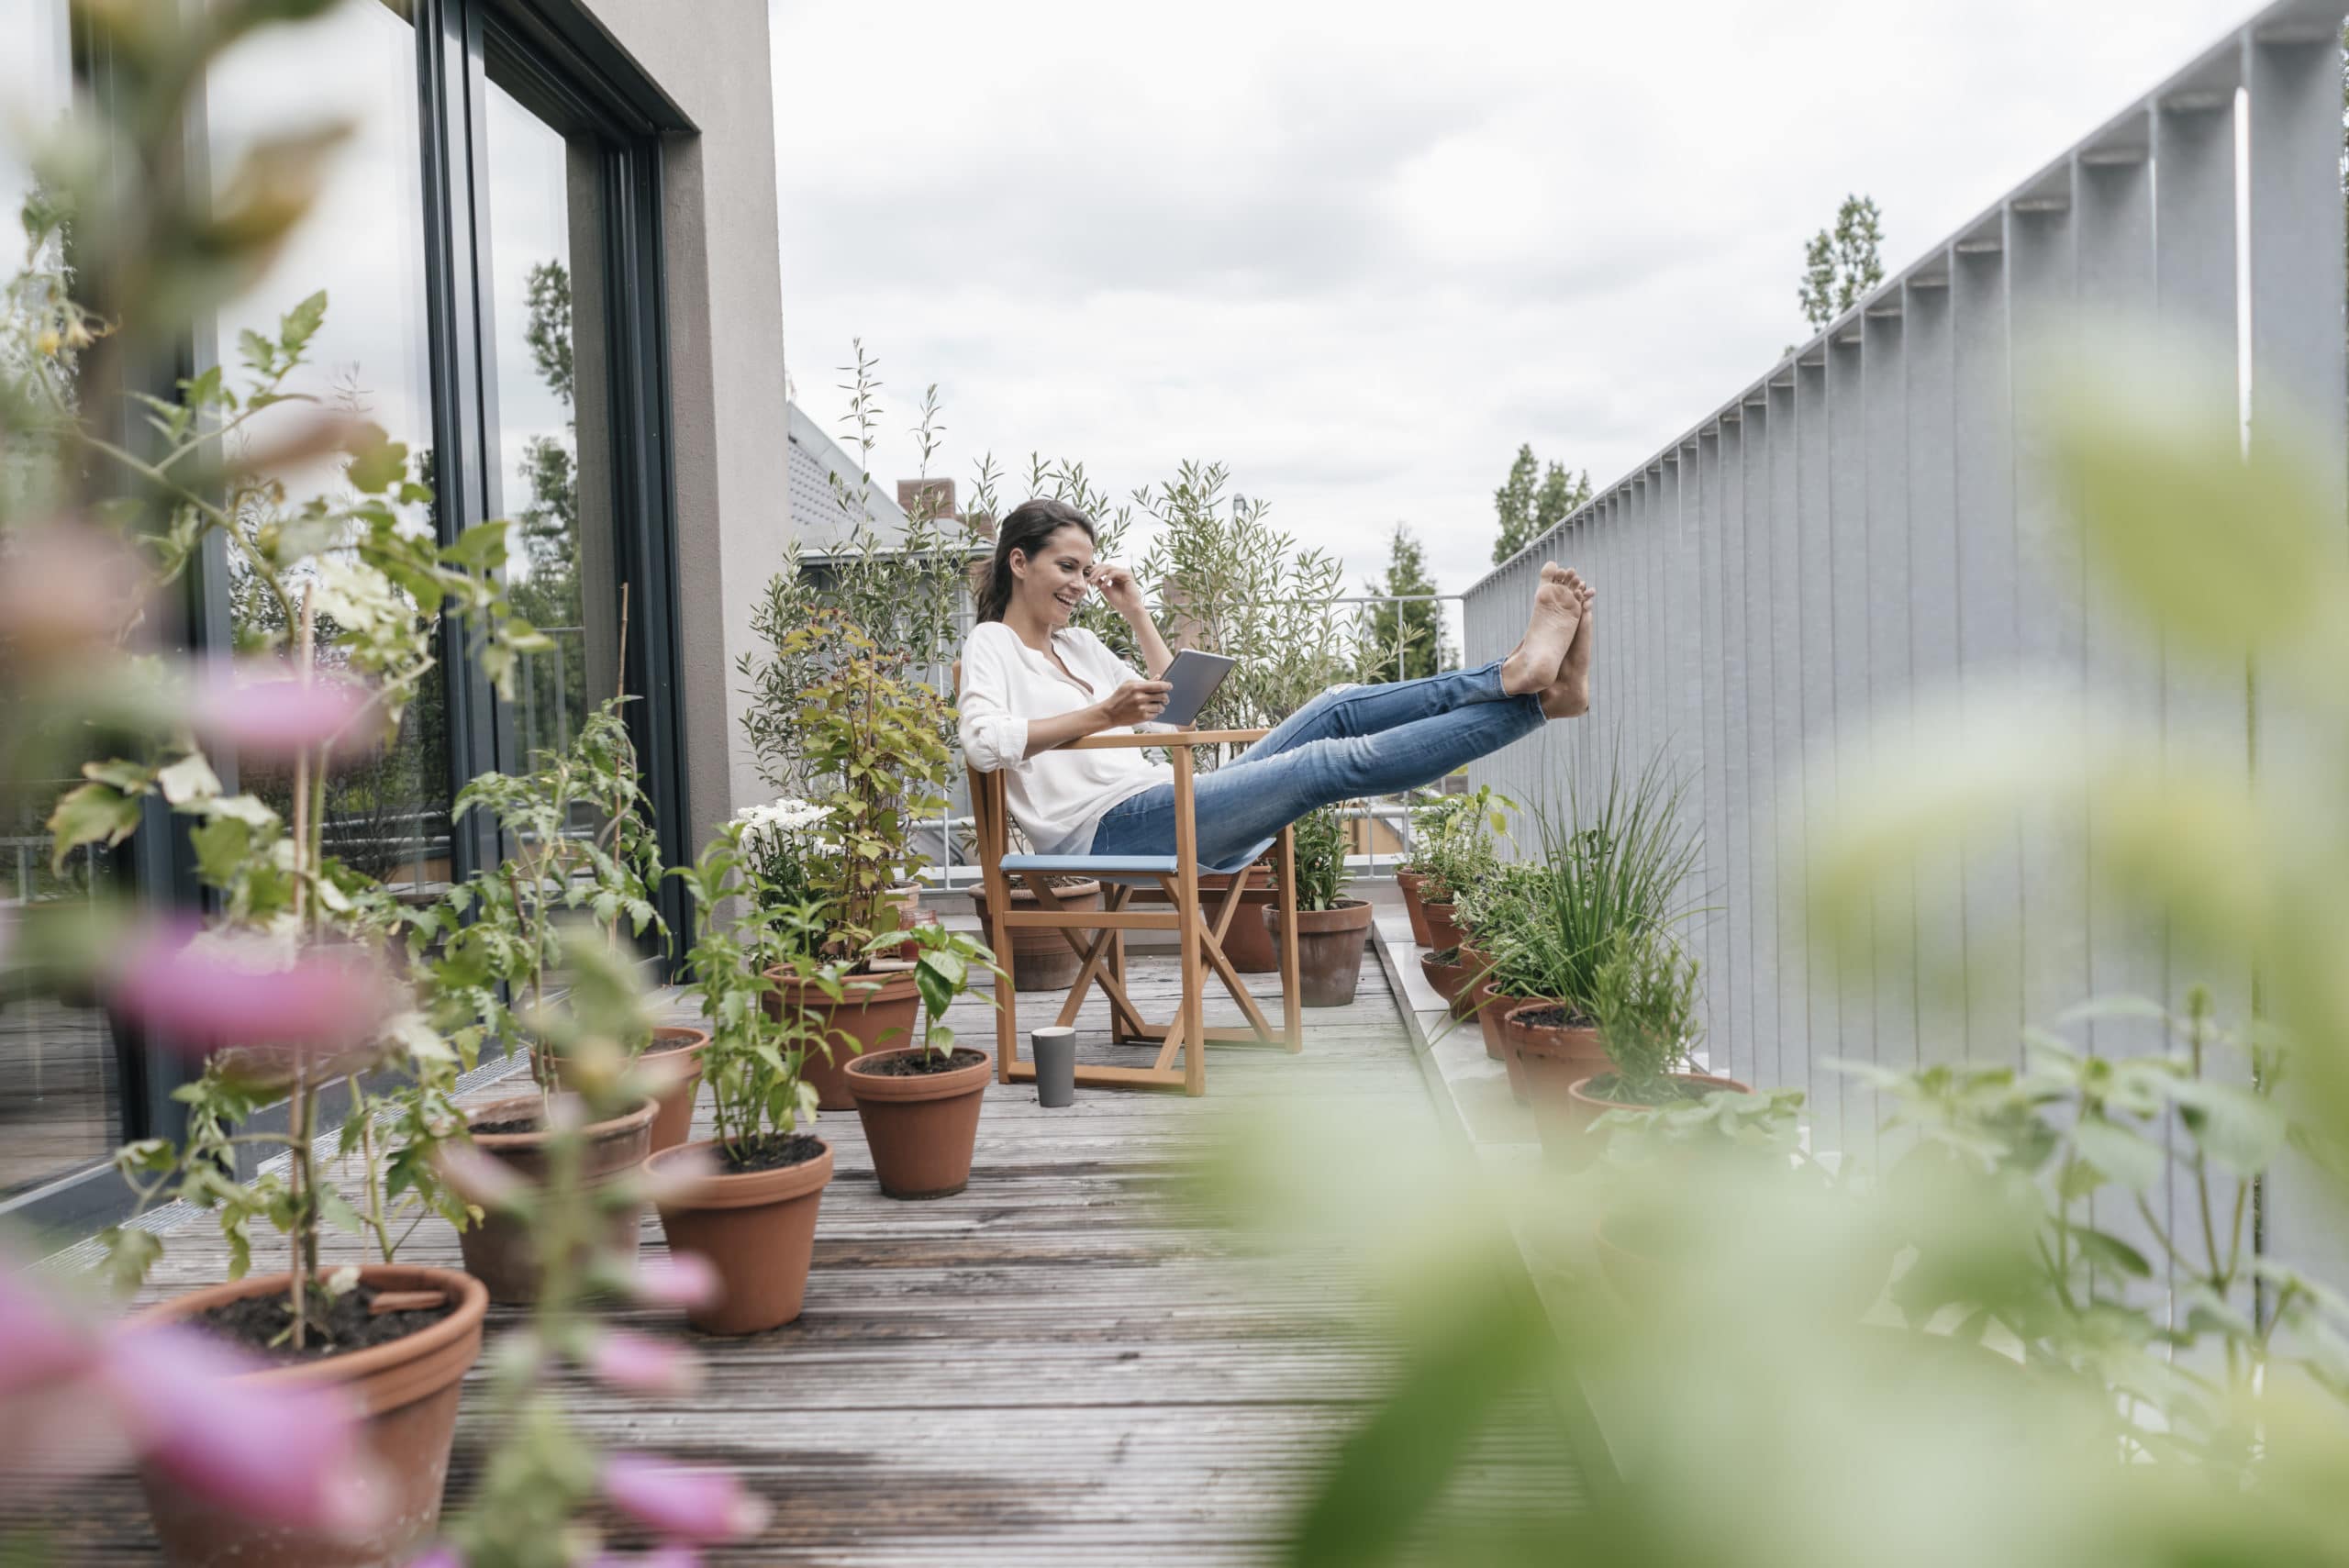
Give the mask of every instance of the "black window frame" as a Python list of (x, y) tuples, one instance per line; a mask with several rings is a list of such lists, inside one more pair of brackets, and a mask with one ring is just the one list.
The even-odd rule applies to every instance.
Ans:
[[(489, 382), (484, 95), (490, 61), (521, 76), (603, 142), (604, 256), (617, 583), (629, 584), (629, 713), (664, 866), (686, 864), (690, 849), (677, 599), (676, 521), (663, 219), (662, 143), (699, 131), (590, 12), (573, 0), (410, 0), (391, 6), (412, 23), (417, 54), (430, 431), (397, 434), (433, 444), (442, 542), (486, 516), (487, 463), (497, 450), (494, 384)], [(439, 633), (447, 689), (451, 795), (480, 772), (516, 767), (509, 715), (466, 651), (466, 628), (445, 623)], [(184, 1136), (185, 1110), (172, 1095), (198, 1068), (182, 1055), (118, 1026), (115, 1029), (119, 1140)], [(50, 1239), (83, 1234), (127, 1214), (132, 1196), (108, 1163), (71, 1171), (0, 1204), (0, 1221)], [(154, 907), (203, 908), (184, 823), (158, 809), (116, 856), (140, 902)], [(225, 558), (216, 549), (172, 604), (171, 640), (188, 650), (225, 651), (230, 639)], [(476, 815), (451, 827), (451, 875), (462, 882), (501, 858), (495, 828)], [(664, 877), (656, 900), (674, 932), (685, 930), (686, 897), (677, 880)], [(193, 344), (150, 378), (164, 384), (193, 371)], [(108, 64), (94, 58), (84, 91), (106, 92)], [(203, 177), (203, 132), (191, 128), (192, 166)]]

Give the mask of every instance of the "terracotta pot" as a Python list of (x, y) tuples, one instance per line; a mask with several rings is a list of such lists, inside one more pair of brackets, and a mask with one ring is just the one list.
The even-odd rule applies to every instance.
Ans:
[(1397, 870), (1395, 879), (1406, 908), (1414, 944), (1423, 948), (1431, 947), (1431, 940), (1421, 895), (1422, 876), (1417, 872)]
[(909, 1050), (878, 1052), (852, 1062), (847, 1077), (885, 1196), (905, 1199), (938, 1198), (960, 1193), (967, 1186), (985, 1092), (993, 1072), (992, 1058), (981, 1051), (979, 1062), (944, 1072), (897, 1076), (878, 1074), (872, 1069), (889, 1059), (914, 1054)]
[[(485, 1284), (491, 1300), (501, 1305), (527, 1305), (536, 1300), (542, 1266), (525, 1220), (495, 1211), (459, 1233), (465, 1271)], [(659, 1106), (649, 1098), (629, 1114), (587, 1127), (584, 1172), (591, 1184), (636, 1169), (650, 1152), (651, 1129)], [(535, 1183), (545, 1176), (547, 1132), (536, 1131), (474, 1134), (473, 1145)], [(536, 1093), (500, 1100), (468, 1110), (469, 1126), (511, 1120), (542, 1113), (544, 1099)], [(606, 1244), (622, 1260), (633, 1259), (639, 1248), (640, 1207), (632, 1206), (611, 1216)]]
[(1423, 911), (1429, 933), (1429, 944), (1434, 951), (1463, 945), (1464, 936), (1454, 917), (1454, 905), (1448, 901), (1424, 903)]
[(1609, 1063), (1594, 1029), (1538, 1026), (1523, 1023), (1519, 1015), (1560, 1006), (1554, 999), (1499, 997), (1504, 1061), (1516, 1066), (1514, 1084), (1523, 1099), (1534, 1107), (1536, 1123), (1547, 1145), (1553, 1130), (1564, 1130), (1571, 1117), (1568, 1091), (1575, 1080), (1608, 1070)]
[(1504, 1062), (1513, 1098), (1522, 1102), (1525, 1097), (1521, 1081), (1522, 1070), (1513, 1053), (1505, 1049), (1502, 1024), (1505, 1012), (1520, 999), (1501, 995), (1495, 991), (1490, 975), (1474, 980), (1469, 986), (1470, 1006), (1479, 1024), (1488, 1059)]
[[(398, 1340), (312, 1362), (250, 1373), (237, 1383), (332, 1385), (349, 1390), (363, 1414), (362, 1438), (375, 1457), (377, 1484), (387, 1489), (380, 1529), (361, 1541), (348, 1541), (313, 1531), (257, 1524), (149, 1469), (140, 1478), (166, 1562), (190, 1568), (386, 1568), (404, 1563), (436, 1533), (463, 1377), (478, 1358), (489, 1294), (480, 1281), (451, 1270), (405, 1265), (368, 1265), (360, 1269), (361, 1283), (382, 1290), (441, 1292), (456, 1306), (447, 1317)], [(281, 1273), (203, 1289), (139, 1313), (133, 1326), (169, 1323), (236, 1300), (287, 1292), (290, 1276)]]
[[(1262, 912), (1277, 905), (1270, 867), (1260, 865), (1248, 868), (1246, 884), (1241, 895), (1241, 907), (1234, 911), (1222, 943), (1226, 958), (1236, 972), (1243, 973), (1271, 973), (1278, 972), (1278, 950)], [(1230, 883), (1230, 875), (1209, 873), (1200, 878), (1203, 906), (1212, 917)]]
[(1470, 983), (1476, 971), (1464, 962), (1438, 963), (1434, 951), (1420, 956), (1421, 970), (1431, 986), (1445, 999), (1453, 1019), (1464, 1019), (1469, 1016), (1474, 1005)]
[[(834, 1173), (834, 1154), (827, 1143), (818, 1155), (799, 1164), (764, 1171), (712, 1174), (666, 1194), (656, 1206), (672, 1252), (696, 1252), (708, 1259), (721, 1280), (718, 1299), (707, 1307), (688, 1309), (688, 1321), (696, 1330), (718, 1336), (756, 1333), (794, 1321), (802, 1311), (821, 1195)], [(657, 1173), (663, 1165), (702, 1156), (717, 1161), (716, 1143), (705, 1140), (653, 1155), (646, 1162), (647, 1174)]]
[[(1642, 1110), (1657, 1108), (1644, 1104), (1607, 1099), (1590, 1092), (1588, 1086), (1595, 1078), (1612, 1072), (1611, 1063), (1573, 1083), (1568, 1089), (1569, 1097), (1587, 1113), (1586, 1120), (1593, 1120), (1607, 1111), (1620, 1109)], [(1728, 1077), (1697, 1073), (1675, 1073), (1670, 1076), (1680, 1084), (1701, 1086), (1707, 1092), (1721, 1090), (1738, 1093), (1752, 1093), (1750, 1086)]]
[[(1375, 911), (1366, 901), (1345, 899), (1330, 910), (1299, 910), (1297, 937), (1301, 1005), (1313, 1007), (1342, 1006), (1354, 1001)], [(1281, 911), (1276, 906), (1264, 911), (1264, 921), (1274, 937), (1277, 952), (1281, 929)]]
[[(921, 886), (918, 883), (893, 888), (883, 895), (882, 903), (885, 907), (893, 907), (897, 911), (899, 929), (909, 929), (923, 920), (920, 906)], [(918, 956), (918, 946), (909, 940), (899, 945), (896, 955), (901, 962), (914, 962)]]
[[(1505, 991), (1495, 991), (1487, 983), (1484, 993), (1489, 999), (1479, 1018), (1492, 1018), (1492, 1028), (1501, 1040), (1501, 1066), (1508, 1069), (1508, 1093), (1523, 1106), (1534, 1097), (1530, 1080), (1524, 1074), (1524, 1061), (1517, 1050), (1527, 1038), (1527, 1031), (1511, 1027), (1508, 1016), (1521, 1007), (1555, 1007), (1556, 1001), (1536, 995), (1512, 995)], [(1560, 1094), (1564, 1094), (1564, 1084), (1560, 1084)]]
[[(770, 1016), (780, 1019), (785, 1005), (816, 1014), (827, 1030), (830, 1051), (810, 1051), (802, 1071), (803, 1080), (817, 1089), (820, 1109), (845, 1110), (855, 1106), (845, 1077), (848, 1065), (855, 1054), (904, 1046), (913, 1040), (919, 1006), (918, 994), (911, 969), (848, 976), (843, 980), (844, 996), (837, 1003), (812, 982), (804, 982), (782, 969), (770, 969), (765, 974), (777, 987), (764, 998)], [(843, 1043), (838, 1034), (847, 1034), (850, 1043)]]
[[(647, 1072), (663, 1075), (667, 1084), (655, 1091), (656, 1113), (651, 1126), (650, 1150), (655, 1153), (684, 1142), (688, 1135), (702, 1073), (701, 1053), (710, 1041), (709, 1031), (686, 1026), (661, 1026), (652, 1030), (652, 1040), (640, 1060)], [(568, 1059), (555, 1058), (554, 1068), (559, 1087), (573, 1088)]]
[[(1014, 990), (1063, 992), (1073, 985), (1082, 966), (1079, 955), (1056, 929), (1013, 929), (1009, 933), (1009, 952), (999, 961), (1012, 973)], [(1066, 908), (1099, 910), (1104, 903), (1102, 884), (1090, 880), (1052, 890), (1055, 897)], [(970, 891), (985, 940), (996, 946), (988, 895), (983, 884)], [(1017, 883), (1011, 887), (1011, 907), (1017, 911), (1034, 911), (1041, 906), (1033, 890)]]

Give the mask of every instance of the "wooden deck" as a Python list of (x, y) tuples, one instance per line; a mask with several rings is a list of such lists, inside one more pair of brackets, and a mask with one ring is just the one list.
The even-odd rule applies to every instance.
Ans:
[[(1074, 1108), (1046, 1111), (1027, 1084), (991, 1087), (969, 1191), (950, 1200), (905, 1205), (880, 1196), (854, 1113), (826, 1117), (819, 1129), (836, 1148), (804, 1318), (782, 1330), (740, 1340), (701, 1340), (710, 1376), (698, 1406), (651, 1404), (577, 1382), (571, 1407), (607, 1441), (734, 1467), (774, 1505), (765, 1538), (712, 1556), (726, 1564), (1246, 1563), (1262, 1562), (1326, 1455), (1386, 1385), (1389, 1356), (1339, 1256), (1256, 1256), (1186, 1204), (1180, 1180), (1218, 1111), (1249, 1099), (1337, 1100), (1408, 1135), (1441, 1136), (1426, 1089), (1376, 963), (1365, 962), (1361, 995), (1351, 1007), (1310, 1012), (1305, 1054), (1232, 1047), (1212, 1052), (1208, 1096), (1082, 1090)], [(88, 1487), (47, 1518), (91, 1564), (152, 1561), (153, 1548), (128, 1482)], [(1569, 1502), (1575, 1486), (1564, 1455), (1531, 1440), (1500, 1437), (1460, 1501)], [(158, 1294), (217, 1277), (219, 1248), (201, 1221), (172, 1236)], [(1133, 964), (1135, 999), (1155, 1013), (1172, 996), (1172, 960), (1140, 958)], [(486, 1435), (471, 1409), (461, 1429), (451, 1497), (468, 1489)], [(1141, 1050), (1108, 1043), (1105, 1010), (1080, 1021), (1085, 1059), (1131, 1061)], [(992, 1045), (991, 1015), (983, 997), (965, 1000), (951, 1020), (966, 1040)], [(454, 1262), (454, 1235), (436, 1227), (404, 1257)], [(639, 1325), (685, 1333), (680, 1315), (640, 1313)], [(662, 1245), (657, 1220), (647, 1219), (646, 1250)], [(1210, 1021), (1237, 1021), (1228, 1000)]]

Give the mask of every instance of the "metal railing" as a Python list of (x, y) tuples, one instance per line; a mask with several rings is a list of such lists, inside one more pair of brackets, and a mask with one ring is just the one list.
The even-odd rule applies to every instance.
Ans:
[[(2218, 690), (2165, 667), (2154, 640), (2113, 614), (2051, 527), (2063, 500), (2039, 469), (2040, 432), (2016, 416), (2017, 367), (2069, 325), (2122, 311), (2234, 346), (2238, 374), (2211, 377), (2208, 416), (2230, 428), (2282, 403), (2339, 410), (2345, 401), (2340, 0), (2268, 7), (1922, 256), (1467, 594), (1467, 657), (1494, 657), (1521, 629), (1542, 560), (1575, 563), (1601, 589), (1593, 717), (1519, 743), (1474, 775), (1532, 803), (1561, 796), (1570, 780), (1663, 755), (1690, 782), (1689, 820), (1703, 832), (1702, 884), (1689, 890), (1716, 1064), (1750, 1083), (1806, 1086), (1822, 1142), (1871, 1149), (1876, 1108), (1823, 1063), (1837, 1057), (1904, 1067), (1947, 1059), (2015, 1061), (2020, 1029), (2095, 993), (2169, 995), (2204, 977), (2243, 1015), (2250, 977), (2192, 973), (2087, 888), (2076, 823), (2014, 822), (1920, 868), (1914, 906), (1880, 908), (1875, 963), (1855, 973), (1807, 938), (1805, 848), (1839, 806), (1834, 743), (1903, 735), (1877, 725), (1935, 687), (1983, 698), (2021, 666), (2053, 670), (2158, 725), (2165, 711), (2218, 717), (2249, 735), (2254, 715), (2242, 680)], [(1958, 1023), (1926, 1015), (1908, 974), (1920, 934), (1964, 942), (1972, 987)], [(2154, 1047), (2143, 1025), (2099, 1023), (2093, 1049), (2124, 1054)], [(2349, 480), (2347, 440), (2332, 454), (2335, 484)], [(2300, 1206), (2295, 1240), (2315, 1224)]]

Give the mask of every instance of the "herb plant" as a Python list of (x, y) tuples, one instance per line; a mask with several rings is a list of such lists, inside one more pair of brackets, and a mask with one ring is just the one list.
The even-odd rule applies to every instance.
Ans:
[[(704, 1080), (710, 1085), (716, 1143), (726, 1156), (745, 1156), (768, 1136), (787, 1139), (816, 1119), (818, 1092), (801, 1077), (808, 1051), (831, 1049), (813, 1014), (798, 1008), (783, 1008), (778, 1019), (764, 1006), (775, 984), (767, 975), (776, 912), (743, 896), (748, 891), (744, 825), (739, 820), (728, 823), (704, 849), (694, 866), (674, 872), (685, 883), (694, 903), (695, 939), (685, 956), (692, 977), (687, 993), (696, 997), (711, 1038), (702, 1053)], [(730, 921), (723, 913), (732, 898), (748, 907)]]
[(1346, 863), (1347, 834), (1338, 806), (1321, 807), (1298, 819), (1292, 828), (1297, 894), (1300, 910), (1325, 911), (1338, 907), (1352, 879)]
[(1620, 937), (1640, 938), (1668, 930), (1690, 912), (1682, 905), (1684, 886), (1698, 862), (1698, 843), (1682, 823), (1683, 785), (1672, 778), (1660, 757), (1631, 780), (1614, 770), (1595, 804), (1576, 785), (1564, 823), (1546, 812), (1540, 816), (1543, 873), (1533, 886), (1531, 917), (1512, 951), (1512, 977), (1532, 987), (1529, 994), (1554, 997), (1587, 1016), (1598, 994), (1598, 972), (1615, 952)]
[(1685, 1068), (1698, 1031), (1698, 966), (1665, 928), (1654, 927), (1616, 930), (1605, 959), (1595, 970), (1587, 1006), (1597, 1024), (1599, 1040), (1614, 1068), (1613, 1082), (1604, 1097), (1629, 1104), (1661, 1105), (1681, 1097), (1672, 1076)]

